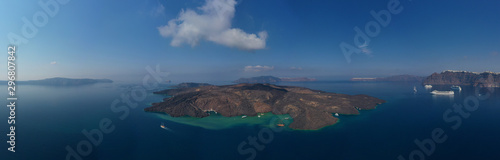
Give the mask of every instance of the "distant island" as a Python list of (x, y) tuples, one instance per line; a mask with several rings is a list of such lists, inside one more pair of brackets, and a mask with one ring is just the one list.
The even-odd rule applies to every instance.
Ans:
[(260, 77), (243, 78), (233, 81), (235, 83), (269, 83), (286, 82), (301, 82), (312, 81), (316, 81), (316, 79), (303, 77), (291, 78), (288, 77), (280, 78), (272, 76), (258, 76)]
[(111, 83), (114, 81), (107, 79), (76, 79), (66, 78), (56, 77), (54, 78), (50, 78), (39, 80), (20, 81), (16, 81), (20, 84), (39, 85), (62, 86), (71, 86), (86, 85), (98, 83)]
[(163, 102), (153, 103), (151, 107), (143, 109), (148, 112), (161, 112), (166, 113), (173, 117), (189, 116), (194, 117), (205, 117), (209, 116), (208, 111), (215, 111), (222, 115), (227, 117), (240, 116), (256, 116), (260, 113), (264, 113), (271, 112), (277, 115), (288, 114), (293, 118), (293, 122), (288, 126), (293, 129), (314, 130), (327, 126), (335, 124), (338, 119), (332, 115), (333, 113), (355, 115), (359, 114), (359, 110), (374, 109), (378, 104), (385, 103), (384, 100), (366, 95), (351, 95), (332, 93), (300, 87), (285, 86), (281, 86), (269, 84), (253, 84), (243, 83), (243, 84), (219, 86), (209, 85), (201, 85), (198, 87), (169, 89), (153, 93), (171, 95), (172, 97), (164, 99)]
[(487, 87), (500, 87), (500, 73), (490, 72), (489, 71), (478, 73), (480, 72), (458, 71), (448, 70), (440, 73), (434, 73), (431, 75), (426, 77), (410, 75), (399, 75), (387, 77), (377, 78), (351, 78), (351, 81), (369, 81), (392, 82), (422, 82), (423, 85), (455, 85)]
[(305, 82), (312, 81), (316, 81), (316, 79), (315, 78), (299, 77), (293, 78), (287, 77), (283, 77), (279, 79), (281, 79), (281, 81), (288, 82)]
[(181, 83), (177, 85), (171, 86), (173, 88), (179, 88), (177, 89), (188, 88), (198, 87), (205, 86), (213, 86), (213, 85), (206, 83), (198, 83), (188, 82), (184, 82), (186, 83)]
[(372, 81), (389, 82), (422, 82), (425, 78), (426, 77), (411, 75), (397, 75), (395, 76), (386, 77), (378, 78), (352, 78), (351, 81)]
[(440, 73), (434, 73), (425, 79), (423, 82), (424, 85), (462, 85), (469, 86), (490, 87), (500, 87), (500, 73), (490, 72), (484, 72), (480, 73), (476, 72), (461, 71), (457, 71), (447, 70), (449, 71), (444, 71)]

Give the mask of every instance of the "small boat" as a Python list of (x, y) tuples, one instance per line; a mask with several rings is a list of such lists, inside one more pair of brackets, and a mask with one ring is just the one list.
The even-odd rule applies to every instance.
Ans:
[(262, 116), (258, 115), (258, 119), (259, 118)]
[(426, 85), (424, 86), (427, 90), (428, 89), (432, 88), (432, 85)]
[(278, 124), (277, 125), (277, 126), (282, 127), (286, 126), (285, 125), (281, 123), (280, 123)]
[(339, 116), (339, 114), (337, 113), (335, 113), (335, 116)]
[(166, 126), (162, 123), (160, 126), (162, 129), (166, 129)]
[(460, 91), (463, 89), (459, 86), (456, 86), (455, 85), (451, 86), (452, 91), (453, 90), (457, 90)]
[(454, 91), (439, 91), (435, 90), (429, 93), (432, 93), (430, 94), (439, 95), (454, 95)]
[(244, 116), (240, 117), (243, 119), (247, 117), (245, 114)]
[(286, 120), (287, 120), (290, 118), (288, 117), (283, 118)]
[(417, 93), (417, 90), (415, 85), (414, 88), (414, 93)]

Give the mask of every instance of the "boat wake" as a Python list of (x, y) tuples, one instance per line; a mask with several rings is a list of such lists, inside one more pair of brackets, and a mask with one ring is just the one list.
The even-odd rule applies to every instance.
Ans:
[(169, 131), (173, 133), (174, 131), (170, 129), (165, 127), (166, 128), (161, 128), (168, 131)]
[(173, 130), (172, 130), (167, 127), (162, 123), (160, 126), (160, 128), (164, 129), (165, 130), (169, 131), (173, 133)]

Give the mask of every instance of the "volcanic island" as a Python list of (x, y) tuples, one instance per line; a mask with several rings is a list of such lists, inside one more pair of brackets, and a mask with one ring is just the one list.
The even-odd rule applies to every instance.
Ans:
[(282, 86), (271, 84), (264, 84), (258, 83), (254, 84), (242, 83), (242, 84), (218, 86), (206, 84), (188, 83), (184, 83), (170, 89), (154, 92), (156, 94), (163, 94), (171, 96), (158, 103), (153, 103), (151, 107), (143, 109), (148, 112), (162, 112), (174, 117), (188, 116), (201, 118), (209, 116), (208, 111), (214, 111), (223, 116), (227, 117), (242, 116), (256, 116), (261, 113), (266, 113), (270, 112), (276, 115), (288, 114), (294, 121), (287, 126), (293, 129), (306, 130), (316, 130), (334, 124), (339, 120), (332, 115), (335, 113), (347, 115), (358, 115), (360, 110), (366, 110), (375, 109), (376, 106), (386, 102), (384, 100), (362, 94), (358, 95), (352, 95), (332, 93), (300, 87), (290, 86)]

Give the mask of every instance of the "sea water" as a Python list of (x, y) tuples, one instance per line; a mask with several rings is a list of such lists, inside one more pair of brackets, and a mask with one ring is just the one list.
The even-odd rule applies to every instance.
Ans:
[[(493, 89), (488, 98), (471, 101), (481, 93), (486, 96), (487, 90), (476, 93), (474, 88), (462, 86), (463, 90), (452, 96), (434, 96), (420, 84), (412, 83), (327, 81), (323, 82), (282, 82), (277, 85), (289, 85), (345, 94), (365, 94), (388, 101), (373, 110), (361, 111), (359, 115), (339, 115), (339, 123), (314, 131), (295, 130), (284, 128), (276, 129), (273, 120), (286, 118), (266, 113), (260, 117), (223, 117), (214, 113), (210, 117), (204, 118), (181, 117), (173, 118), (165, 114), (144, 112), (143, 109), (154, 102), (159, 102), (167, 96), (153, 94), (149, 90), (142, 101), (131, 101), (138, 106), (128, 107), (128, 111), (112, 109), (114, 100), (121, 101), (136, 84), (101, 84), (65, 87), (28, 85), (19, 85), (17, 90), (16, 127), (16, 153), (11, 153), (7, 149), (10, 145), (6, 143), (9, 125), (7, 124), (8, 108), (0, 109), (0, 115), (4, 120), (0, 125), (3, 134), (0, 139), (4, 142), (0, 155), (1, 159), (12, 160), (38, 159), (63, 160), (68, 156), (68, 147), (76, 151), (86, 151), (89, 155), (80, 155), (82, 159), (94, 159), (98, 160), (118, 159), (122, 160), (135, 159), (293, 159), (391, 159), (398, 160), (399, 155), (404, 159), (419, 159), (420, 155), (427, 159), (499, 159), (500, 154), (497, 150), (500, 143), (500, 115), (500, 89)], [(110, 121), (114, 131), (108, 133), (103, 133), (101, 137), (94, 135), (94, 139), (100, 139), (97, 145), (91, 143), (91, 149), (82, 144), (91, 140), (81, 131), (96, 131), (103, 119)], [(456, 105), (466, 105), (475, 107), (473, 111), (467, 111), (467, 119), (455, 113), (446, 115)], [(438, 143), (433, 140), (433, 133), (436, 129), (442, 131), (441, 138), (446, 137), (445, 142)], [(436, 86), (431, 90), (450, 90), (449, 86)], [(414, 142), (428, 142), (422, 147)], [(251, 145), (251, 139), (255, 139), (257, 145)], [(5, 105), (7, 94), (1, 98)], [(168, 129), (159, 128), (162, 122)], [(452, 129), (460, 121), (459, 128)], [(169, 88), (162, 85), (158, 90)], [(417, 88), (416, 94), (413, 87)]]

